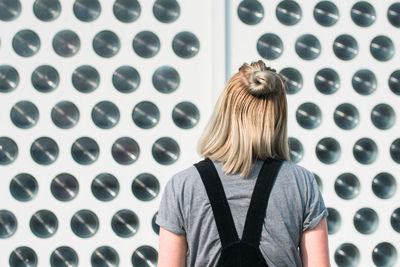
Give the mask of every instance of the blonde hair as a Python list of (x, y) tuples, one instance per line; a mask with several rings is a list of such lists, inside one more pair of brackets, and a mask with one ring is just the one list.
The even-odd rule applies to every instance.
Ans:
[(218, 99), (210, 119), (197, 144), (197, 153), (201, 156), (220, 161), (223, 165), (222, 169), (224, 173), (235, 174), (240, 171), (240, 177), (246, 177), (250, 174), (253, 163), (256, 159), (262, 159), (278, 157), (285, 160), (290, 161), (287, 131), (287, 101), (286, 97), (287, 79), (273, 69), (266, 66), (262, 59), (250, 64), (243, 63), (238, 72), (230, 78)]

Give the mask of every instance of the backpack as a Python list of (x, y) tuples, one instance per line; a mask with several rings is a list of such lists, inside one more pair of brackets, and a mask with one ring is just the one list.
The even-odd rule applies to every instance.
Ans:
[(257, 178), (246, 217), (242, 238), (241, 241), (238, 237), (231, 212), (226, 197), (220, 178), (214, 164), (208, 157), (194, 164), (200, 174), (202, 180), (209, 198), (222, 246), (221, 254), (216, 267), (267, 267), (268, 265), (263, 257), (259, 248), (261, 233), (267, 206), (269, 196), (276, 177), (282, 163), (284, 160), (278, 157), (265, 159)]

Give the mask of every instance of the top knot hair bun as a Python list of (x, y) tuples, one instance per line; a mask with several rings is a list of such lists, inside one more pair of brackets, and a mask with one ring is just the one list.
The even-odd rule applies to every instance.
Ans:
[(251, 72), (249, 76), (249, 85), (247, 89), (252, 95), (259, 96), (270, 96), (275, 94), (278, 92), (280, 83), (280, 79), (277, 75), (275, 70), (273, 69), (266, 69), (261, 71), (257, 70)]
[(255, 96), (264, 96), (269, 97), (283, 93), (285, 95), (287, 84), (287, 78), (281, 74), (277, 73), (275, 69), (266, 66), (263, 60), (260, 60), (251, 62), (251, 64), (243, 63), (239, 69), (240, 76), (242, 77), (243, 85), (249, 93)]

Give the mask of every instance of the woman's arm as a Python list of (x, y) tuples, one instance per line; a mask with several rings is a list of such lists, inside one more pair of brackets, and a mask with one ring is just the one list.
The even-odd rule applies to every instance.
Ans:
[(328, 240), (327, 221), (324, 217), (315, 228), (309, 230), (303, 231), (300, 247), (302, 261), (303, 267), (330, 267), (329, 256)]
[(158, 267), (186, 267), (186, 260), (187, 244), (186, 235), (178, 235), (160, 226), (159, 238), (158, 261)]

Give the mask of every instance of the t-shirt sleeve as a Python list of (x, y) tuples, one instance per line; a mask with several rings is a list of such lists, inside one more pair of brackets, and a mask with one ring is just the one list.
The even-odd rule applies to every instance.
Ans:
[(328, 216), (328, 211), (326, 207), (321, 193), (319, 189), (318, 185), (314, 176), (310, 171), (306, 178), (306, 203), (304, 211), (303, 222), (303, 232), (307, 230), (312, 229), (317, 226), (320, 221), (324, 218)]
[(181, 208), (180, 201), (177, 192), (178, 189), (176, 185), (173, 181), (172, 177), (167, 183), (165, 187), (164, 192), (160, 204), (157, 216), (156, 217), (156, 224), (176, 234), (185, 234), (183, 215)]

